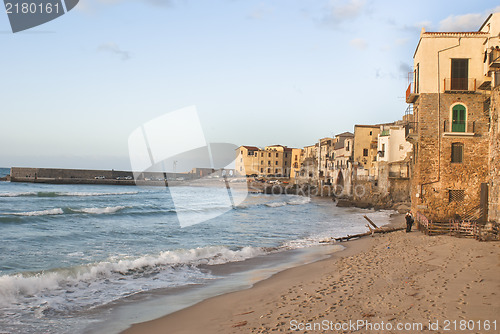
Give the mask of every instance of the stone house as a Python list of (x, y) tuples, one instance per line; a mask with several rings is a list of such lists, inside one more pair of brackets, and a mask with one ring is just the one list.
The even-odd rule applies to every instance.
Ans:
[(459, 218), (463, 220), (486, 220), (488, 208), (488, 187), (491, 171), (489, 163), (491, 115), (490, 100), (491, 73), (485, 72), (485, 63), (488, 57), (487, 42), (498, 44), (500, 12), (490, 16), (479, 30), (474, 32), (426, 32), (423, 28), (414, 56), (413, 82), (409, 86), (406, 93), (406, 102), (413, 104), (413, 112), (407, 125), (407, 138), (414, 146), (411, 167), (411, 194), (412, 210), (423, 214), (433, 221), (447, 221), (453, 218)]
[(376, 179), (377, 139), (380, 132), (380, 125), (355, 125), (354, 130), (354, 147), (353, 156), (355, 172), (355, 176), (359, 179), (367, 178)]
[(339, 186), (343, 191), (344, 194), (350, 194), (351, 190), (352, 178), (353, 152), (354, 146), (354, 135), (348, 131), (335, 136), (335, 143), (333, 149), (333, 165), (332, 182), (335, 186)]

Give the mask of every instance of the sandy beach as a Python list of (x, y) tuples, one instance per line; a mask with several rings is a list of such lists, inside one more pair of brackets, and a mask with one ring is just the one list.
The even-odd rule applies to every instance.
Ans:
[[(342, 243), (347, 249), (333, 254), (330, 258), (306, 265), (286, 270), (256, 284), (252, 288), (208, 299), (193, 306), (152, 321), (134, 325), (123, 333), (129, 334), (146, 333), (260, 333), (282, 332), (333, 333), (369, 332), (386, 333), (412, 332), (435, 333), (500, 333), (500, 242), (479, 242), (475, 240), (441, 236), (430, 237), (414, 230), (410, 233), (400, 231)], [(402, 226), (404, 217), (397, 215), (391, 224)]]

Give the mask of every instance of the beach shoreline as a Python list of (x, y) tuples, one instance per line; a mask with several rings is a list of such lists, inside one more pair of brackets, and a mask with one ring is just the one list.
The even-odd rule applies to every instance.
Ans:
[[(492, 334), (498, 331), (500, 308), (500, 303), (495, 296), (500, 287), (498, 277), (500, 273), (500, 243), (484, 243), (469, 239), (462, 239), (445, 236), (428, 237), (415, 230), (408, 234), (402, 231), (358, 239), (341, 244), (347, 248), (325, 259), (285, 270), (255, 284), (251, 288), (225, 294), (204, 300), (194, 305), (151, 321), (135, 324), (122, 333), (128, 334), (143, 333), (267, 333), (273, 331), (303, 332), (335, 332), (335, 326), (352, 324), (342, 332), (398, 332), (393, 328), (373, 328), (373, 326), (407, 324), (422, 327), (418, 330), (428, 333), (445, 330), (444, 326), (452, 327), (464, 321), (473, 321), (475, 326), (490, 326)], [(403, 215), (393, 215), (389, 227), (400, 227), (404, 225)], [(353, 329), (353, 322), (371, 327)], [(492, 327), (495, 320), (496, 331)]]

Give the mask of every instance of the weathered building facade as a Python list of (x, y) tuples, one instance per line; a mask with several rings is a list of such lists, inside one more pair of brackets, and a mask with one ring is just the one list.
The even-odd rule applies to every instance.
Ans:
[(248, 176), (275, 177), (290, 177), (292, 158), (292, 148), (280, 145), (273, 145), (271, 146), (267, 146), (263, 149), (253, 146), (240, 146), (237, 150), (237, 155), (235, 165), (236, 171)]
[[(414, 144), (412, 159), (411, 195), (412, 211), (421, 213), (434, 221), (445, 221), (455, 218), (463, 219), (486, 220), (488, 202), (488, 184), (490, 177), (489, 165), (490, 137), (490, 91), (486, 89), (489, 80), (484, 66), (485, 58), (485, 41), (495, 39), (498, 44), (499, 24), (489, 26), (488, 31), (482, 30), (485, 25), (477, 32), (426, 32), (422, 29), (420, 40), (414, 55), (414, 76), (406, 95), (407, 102), (413, 104), (412, 122), (408, 124), (407, 139)], [(498, 21), (500, 14), (495, 14), (487, 19)]]
[(353, 151), (354, 162), (356, 169), (357, 176), (361, 177), (364, 176), (374, 178), (376, 174), (375, 165), (376, 167), (377, 147), (377, 139), (380, 132), (380, 125), (355, 125), (354, 130), (354, 153)]

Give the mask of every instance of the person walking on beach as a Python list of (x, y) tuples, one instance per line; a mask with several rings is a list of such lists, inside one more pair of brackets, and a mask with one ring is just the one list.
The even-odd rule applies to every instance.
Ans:
[(405, 216), (406, 224), (406, 233), (411, 232), (411, 230), (414, 220), (411, 214), (411, 212), (407, 212)]

